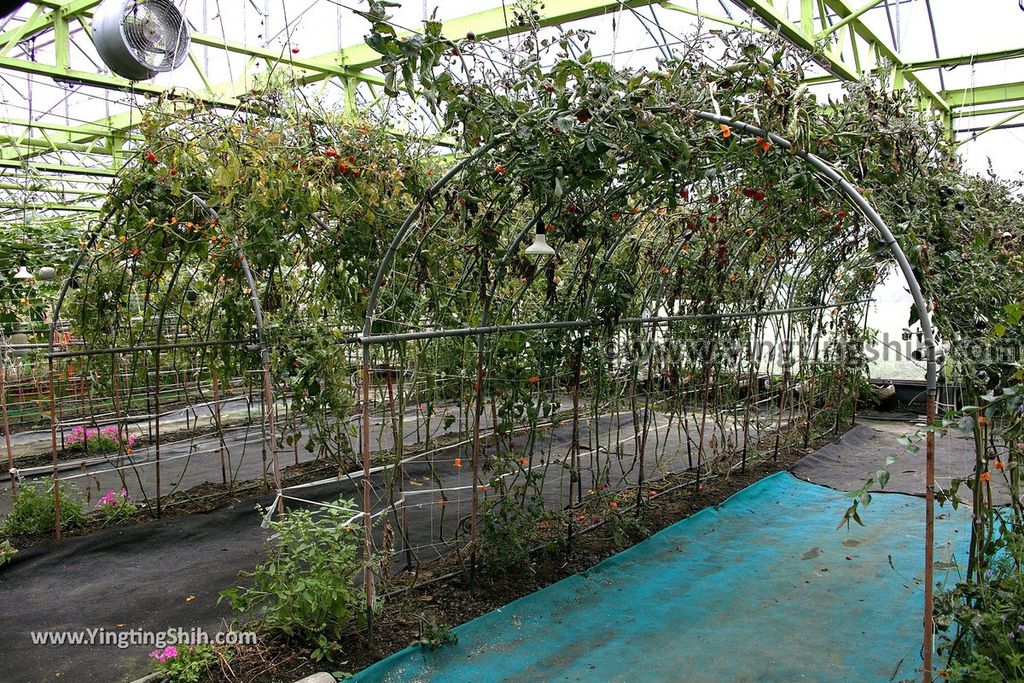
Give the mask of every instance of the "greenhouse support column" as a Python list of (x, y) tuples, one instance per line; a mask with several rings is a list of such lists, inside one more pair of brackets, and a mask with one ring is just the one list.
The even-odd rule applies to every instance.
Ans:
[(161, 385), (161, 353), (158, 345), (154, 353), (155, 380), (154, 408), (154, 441), (155, 477), (156, 499), (156, 515), (158, 519), (161, 515), (161, 472), (160, 449), (160, 419), (161, 403), (160, 399)]
[(373, 553), (370, 478), (370, 352), (369, 340), (363, 340), (362, 389), (362, 417), (361, 446), (363, 461), (363, 509), (364, 531), (364, 588), (366, 600), (367, 638), (372, 644), (373, 634), (374, 580), (371, 564), (371, 557)]
[(572, 418), (571, 438), (569, 455), (570, 477), (568, 489), (567, 553), (571, 554), (573, 549), (574, 535), (574, 519), (573, 506), (581, 501), (583, 495), (578, 495), (574, 503), (574, 479), (577, 483), (582, 479), (579, 469), (579, 392), (581, 376), (583, 337), (582, 333), (576, 345), (573, 361), (574, 365), (573, 369)]
[(924, 576), (924, 586), (925, 598), (923, 659), (924, 667), (924, 682), (930, 683), (932, 678), (933, 635), (934, 569), (934, 516), (935, 494), (935, 436), (932, 427), (936, 418), (937, 400), (935, 382), (936, 367), (934, 358), (935, 350), (934, 345), (928, 348), (929, 357), (928, 366), (929, 385), (927, 399), (926, 468), (926, 525), (925, 534), (926, 546)]
[[(471, 481), (472, 490), (471, 495), (470, 546), (470, 594), (475, 594), (477, 563), (479, 489), (478, 477), (479, 469), (480, 439), (480, 425), (483, 408), (483, 386), (484, 374), (483, 367), (484, 345), (484, 336), (481, 332), (477, 337), (477, 352), (473, 434), (472, 438)], [(485, 302), (482, 320), (487, 321), (487, 307)], [(498, 425), (493, 425), (495, 432)]]
[(6, 357), (3, 357), (0, 361), (2, 361), (2, 367), (0, 367), (0, 412), (2, 412), (2, 417), (5, 440), (6, 455), (11, 485), (12, 499), (17, 500), (18, 493), (17, 486), (17, 478), (14, 472), (13, 454), (10, 433), (9, 415), (8, 415), (6, 391), (6, 369), (7, 371)]
[[(400, 499), (402, 503), (401, 510), (395, 512), (395, 518), (400, 530), (399, 538), (402, 542), (406, 560), (406, 570), (412, 566), (411, 544), (409, 539), (408, 526), (408, 511), (404, 501), (404, 468), (403, 464), (404, 450), (404, 405), (401, 400), (403, 390), (402, 375), (399, 375), (398, 392), (402, 418), (400, 421), (396, 409), (396, 402), (392, 368), (390, 366), (385, 369), (388, 400), (388, 409), (392, 424), (393, 444), (395, 456), (395, 467), (394, 474)], [(389, 505), (395, 511), (394, 490), (394, 486), (389, 486)], [(400, 357), (401, 368), (405, 369), (404, 358)]]
[(272, 392), (272, 384), (269, 361), (269, 354), (265, 344), (261, 348), (261, 370), (263, 402), (266, 407), (266, 436), (268, 445), (271, 451), (272, 462), (276, 492), (277, 510), (279, 517), (284, 515), (284, 500), (282, 494), (282, 488), (278, 456), (278, 450), (275, 445), (274, 422), (274, 404)]
[[(55, 376), (54, 367), (54, 360), (51, 355), (48, 360), (50, 413), (51, 423), (51, 450), (53, 477), (54, 513), (54, 524), (55, 536), (56, 540), (61, 540), (61, 505), (58, 475), (57, 425), (57, 417), (54, 380)], [(54, 333), (51, 330), (51, 348), (52, 346), (52, 337)]]
[(118, 447), (117, 472), (123, 487), (127, 490), (127, 481), (123, 470), (127, 447), (128, 427), (124, 419), (126, 413), (122, 408), (118, 366), (116, 355), (113, 351), (110, 355), (111, 359), (112, 391), (112, 400), (117, 421), (118, 433)]
[(217, 372), (214, 370), (211, 374), (211, 378), (213, 402), (213, 415), (218, 435), (219, 445), (219, 453), (222, 476), (222, 482), (225, 486), (228, 484), (226, 464), (225, 463), (225, 443), (222, 428), (219, 380)]

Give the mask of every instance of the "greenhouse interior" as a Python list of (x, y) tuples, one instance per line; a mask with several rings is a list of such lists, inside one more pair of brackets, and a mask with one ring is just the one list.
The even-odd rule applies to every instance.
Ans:
[(1024, 681), (1024, 174), (1024, 2), (932, 0), (37, 0), (0, 3), (0, 458), (0, 682), (279, 683), (486, 681)]

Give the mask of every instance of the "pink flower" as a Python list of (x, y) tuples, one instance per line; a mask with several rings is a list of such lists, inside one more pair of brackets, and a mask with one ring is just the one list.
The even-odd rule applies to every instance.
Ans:
[(122, 488), (119, 493), (113, 490), (109, 490), (106, 494), (99, 499), (94, 509), (100, 509), (104, 507), (113, 507), (129, 503), (130, 498), (126, 489)]
[(149, 656), (155, 659), (159, 662), (162, 663), (169, 659), (176, 657), (178, 653), (175, 646), (170, 645), (161, 650), (157, 649), (150, 652)]

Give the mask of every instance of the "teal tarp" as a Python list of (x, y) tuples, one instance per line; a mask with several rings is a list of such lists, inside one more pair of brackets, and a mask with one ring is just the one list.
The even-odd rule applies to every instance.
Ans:
[[(361, 682), (458, 681), (881, 681), (919, 678), (922, 607), (924, 500), (899, 494), (877, 494), (864, 513), (866, 527), (835, 529), (849, 500), (841, 493), (779, 472), (743, 490), (718, 507), (699, 512), (581, 574), (575, 575), (456, 628), (458, 643), (432, 652), (410, 647), (363, 671), (354, 679)], [(968, 517), (942, 509), (936, 524), (937, 559), (943, 568), (965, 553)], [(936, 579), (956, 579), (939, 570)]]

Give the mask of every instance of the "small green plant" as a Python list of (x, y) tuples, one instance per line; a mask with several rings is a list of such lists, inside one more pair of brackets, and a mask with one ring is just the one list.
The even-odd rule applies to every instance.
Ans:
[[(55, 511), (52, 480), (49, 486), (42, 483), (23, 485), (16, 500), (1, 529), (3, 534), (11, 536), (24, 536), (52, 531), (55, 527)], [(60, 483), (60, 504), (61, 528), (66, 529), (78, 527), (84, 523), (83, 504), (76, 491), (68, 484)]]
[(650, 536), (650, 531), (639, 517), (634, 514), (622, 512), (618, 507), (609, 507), (605, 519), (613, 544), (618, 548), (625, 548)]
[(546, 520), (558, 516), (543, 509), (543, 501), (535, 497), (531, 497), (525, 506), (521, 505), (517, 497), (512, 495), (486, 501), (482, 507), (480, 533), (480, 555), (485, 571), (493, 575), (498, 575), (511, 569), (525, 565), (529, 562), (531, 545), (538, 539), (538, 527)]
[(0, 567), (11, 561), (18, 551), (13, 545), (10, 540), (0, 541)]
[(313, 648), (311, 656), (315, 661), (333, 660), (339, 651), (338, 638), (351, 621), (361, 615), (362, 593), (354, 584), (363, 566), (357, 556), (361, 538), (348, 522), (359, 511), (353, 502), (340, 499), (321, 511), (295, 510), (282, 519), (270, 523), (275, 534), (268, 560), (241, 576), (251, 579), (251, 585), (229, 589), (221, 594), (238, 613), (255, 615), (257, 611), (266, 628), (301, 640)]
[(123, 488), (119, 491), (109, 490), (97, 503), (95, 508), (103, 517), (104, 525), (118, 523), (132, 518), (138, 511), (138, 507), (128, 494), (127, 489)]
[(432, 651), (440, 648), (446, 645), (458, 643), (458, 636), (449, 626), (437, 622), (435, 618), (430, 617), (428, 618), (420, 618), (419, 623), (419, 636), (411, 645), (418, 645), (423, 649)]
[[(202, 680), (207, 680), (214, 672), (214, 667), (219, 661), (218, 651), (209, 645), (200, 644), (192, 646), (187, 645), (177, 646), (171, 645), (150, 652), (150, 656), (154, 661), (154, 668), (157, 673), (162, 674), (169, 683), (197, 683)], [(220, 656), (230, 658), (230, 652), (224, 651)]]

